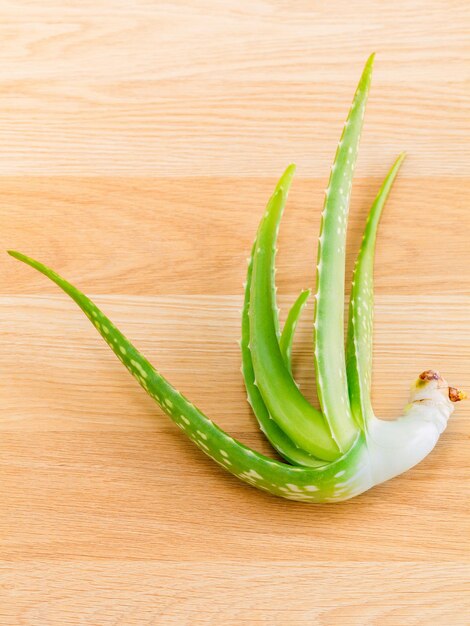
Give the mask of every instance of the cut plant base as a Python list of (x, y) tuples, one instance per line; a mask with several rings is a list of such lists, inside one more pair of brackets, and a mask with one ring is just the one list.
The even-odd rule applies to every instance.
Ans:
[(46, 266), (18, 252), (9, 251), (10, 255), (38, 270), (62, 288), (80, 307), (119, 359), (161, 408), (205, 454), (242, 481), (274, 495), (297, 501), (317, 503), (347, 500), (407, 470), (419, 462), (433, 449), (453, 410), (455, 402), (464, 398), (466, 394), (450, 386), (436, 371), (424, 371), (412, 387), (409, 403), (400, 417), (392, 421), (383, 421), (375, 417), (370, 399), (372, 365), (373, 265), (376, 236), (381, 212), (405, 155), (400, 155), (388, 174), (371, 208), (354, 271), (350, 304), (346, 352), (343, 327), (346, 231), (353, 174), (373, 66), (373, 54), (366, 63), (339, 143), (326, 192), (319, 239), (314, 323), (316, 379), (321, 411), (314, 408), (301, 392), (292, 375), (291, 352), (296, 324), (310, 292), (302, 291), (289, 312), (284, 328), (280, 333), (274, 278), (278, 229), (295, 169), (291, 164), (279, 181), (262, 218), (249, 260), (242, 321), (242, 371), (250, 404), (262, 430), (286, 463), (269, 458), (247, 447), (223, 431), (173, 387), (126, 338), (89, 298)]

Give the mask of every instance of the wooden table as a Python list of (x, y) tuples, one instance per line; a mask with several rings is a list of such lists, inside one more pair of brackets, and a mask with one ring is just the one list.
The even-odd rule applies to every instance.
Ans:
[[(272, 187), (286, 164), (294, 160), (299, 167), (281, 230), (278, 279), (282, 314), (301, 288), (312, 285), (322, 195), (341, 128), (366, 56), (376, 49), (376, 66), (352, 200), (348, 260), (348, 278), (368, 208), (386, 170), (401, 149), (409, 154), (384, 214), (377, 251), (374, 403), (379, 416), (395, 417), (406, 401), (408, 384), (426, 367), (439, 368), (454, 384), (470, 390), (470, 328), (468, 114), (468, 3), (461, 1), (332, 2), (234, 1), (125, 2), (106, 0), (75, 2), (4, 1), (0, 7), (1, 249), (16, 248), (51, 265), (89, 294), (170, 380), (223, 427), (243, 441), (268, 454), (245, 399), (237, 344), (246, 256)], [(236, 481), (194, 448), (132, 380), (75, 306), (42, 277), (3, 255), (0, 276), (0, 448), (1, 532), (0, 621), (7, 626), (276, 625), (364, 626), (469, 624), (469, 530), (469, 403), (459, 405), (434, 453), (414, 470), (350, 502), (315, 507), (273, 498)], [(295, 373), (309, 398), (314, 396), (310, 306), (302, 321), (295, 344)]]

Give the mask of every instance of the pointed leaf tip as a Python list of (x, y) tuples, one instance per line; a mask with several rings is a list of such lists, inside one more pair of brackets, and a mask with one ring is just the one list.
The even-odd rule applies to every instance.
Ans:
[(365, 78), (368, 84), (370, 81), (373, 69), (375, 57), (375, 52), (368, 57), (368, 58), (365, 64), (363, 72), (361, 82)]
[(282, 176), (282, 179), (290, 184), (295, 173), (296, 169), (296, 164), (292, 163), (287, 166)]
[(277, 184), (275, 193), (282, 193), (286, 197), (290, 188), (295, 172), (296, 168), (295, 164), (290, 164), (284, 171), (282, 175)]

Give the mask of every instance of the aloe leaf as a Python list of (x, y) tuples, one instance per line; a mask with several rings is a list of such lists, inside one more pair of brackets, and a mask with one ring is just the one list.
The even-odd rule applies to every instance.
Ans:
[(362, 428), (366, 427), (368, 421), (374, 416), (371, 401), (372, 348), (373, 314), (373, 269), (376, 240), (378, 228), (382, 211), (400, 167), (405, 157), (403, 152), (395, 162), (386, 177), (371, 207), (367, 221), (360, 249), (354, 268), (349, 310), (347, 349), (347, 374), (351, 407), (353, 415), (358, 425)]
[(223, 431), (171, 385), (132, 344), (89, 298), (51, 269), (19, 252), (9, 251), (10, 255), (36, 269), (55, 283), (76, 302), (115, 354), (144, 389), (173, 421), (205, 454), (239, 479), (259, 489), (284, 498), (306, 502), (335, 502), (348, 499), (370, 488), (372, 484), (367, 464), (367, 454), (364, 437), (359, 437), (349, 451), (335, 462), (316, 468), (296, 467), (269, 458), (249, 448)]
[(306, 305), (308, 298), (312, 291), (308, 289), (301, 292), (290, 309), (284, 325), (280, 340), (280, 349), (285, 363), (290, 373), (292, 373), (292, 346), (297, 324), (303, 309)]
[(333, 440), (327, 424), (321, 413), (310, 404), (297, 387), (283, 359), (276, 330), (276, 325), (273, 302), (273, 272), (278, 228), (294, 173), (294, 166), (289, 166), (281, 178), (269, 202), (259, 228), (254, 252), (249, 314), (250, 322), (250, 348), (256, 383), (270, 416), (296, 446), (322, 460), (334, 460), (340, 456), (340, 450)]
[[(273, 447), (280, 455), (291, 463), (302, 466), (317, 467), (324, 465), (325, 463), (297, 447), (270, 416), (256, 383), (250, 349), (250, 325), (249, 316), (251, 285), (252, 281), (253, 255), (256, 245), (256, 241), (249, 259), (245, 289), (244, 304), (242, 314), (242, 332), (240, 345), (242, 357), (242, 373), (247, 393), (247, 398), (261, 429)], [(284, 326), (283, 335), (287, 332), (293, 335), (293, 319), (295, 312), (293, 313), (287, 316), (291, 318), (290, 327), (291, 331)], [(277, 315), (276, 307), (273, 307), (273, 315)]]
[(317, 285), (314, 326), (315, 346), (315, 365), (318, 396), (323, 413), (329, 425), (332, 435), (340, 450), (344, 451), (349, 447), (357, 435), (357, 425), (353, 419), (349, 402), (344, 345), (344, 292), (346, 233), (350, 193), (365, 109), (370, 83), (374, 54), (367, 61), (353, 100), (336, 153), (325, 195), (324, 209), (322, 215), (318, 250)]

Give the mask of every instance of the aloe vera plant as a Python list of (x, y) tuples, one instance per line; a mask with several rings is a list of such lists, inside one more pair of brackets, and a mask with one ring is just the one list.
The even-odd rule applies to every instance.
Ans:
[(433, 449), (453, 410), (454, 403), (465, 395), (449, 385), (436, 371), (424, 371), (412, 387), (410, 401), (401, 416), (391, 422), (375, 418), (370, 398), (372, 362), (373, 282), (373, 262), (377, 229), (383, 207), (404, 157), (400, 155), (389, 172), (371, 208), (354, 271), (350, 303), (346, 348), (343, 328), (346, 230), (353, 174), (374, 61), (372, 55), (367, 62), (355, 94), (336, 153), (326, 191), (319, 238), (314, 326), (316, 379), (321, 411), (314, 408), (301, 392), (292, 375), (291, 350), (296, 324), (310, 292), (302, 292), (290, 310), (284, 328), (280, 333), (274, 278), (274, 270), (278, 228), (294, 173), (293, 164), (286, 169), (269, 201), (258, 230), (249, 261), (242, 318), (242, 369), (249, 401), (261, 428), (273, 446), (287, 462), (280, 462), (252, 450), (223, 431), (171, 385), (126, 338), (89, 298), (49, 268), (21, 253), (10, 251), (10, 255), (28, 264), (50, 278), (76, 302), (123, 364), (161, 408), (204, 453), (242, 481), (275, 495), (303, 502), (336, 502), (348, 499), (411, 468)]

